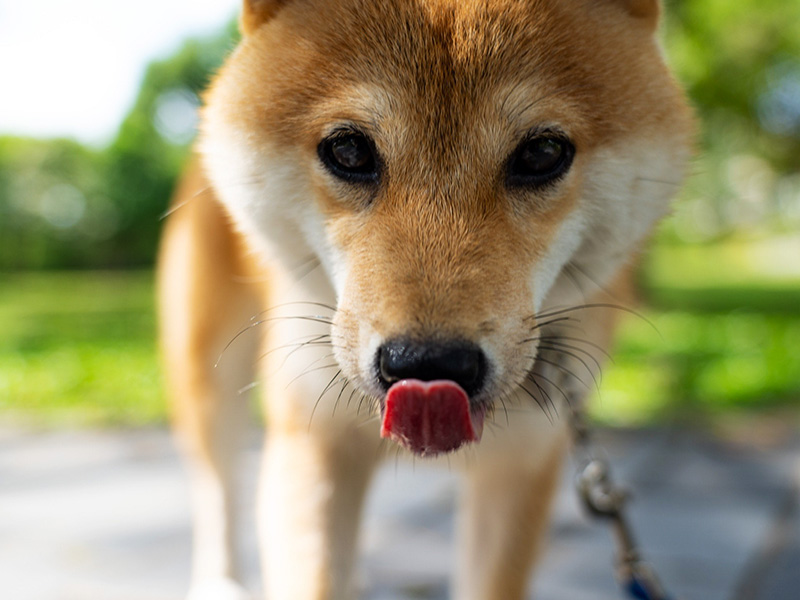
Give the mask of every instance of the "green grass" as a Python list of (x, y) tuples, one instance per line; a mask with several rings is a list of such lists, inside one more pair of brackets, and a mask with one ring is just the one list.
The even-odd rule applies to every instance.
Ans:
[[(639, 317), (625, 316), (614, 350), (614, 362), (605, 368), (598, 398), (592, 403), (596, 419), (615, 425), (637, 425), (674, 420), (703, 424), (719, 415), (796, 407), (800, 398), (800, 275), (793, 259), (780, 270), (768, 252), (762, 253), (769, 269), (755, 261), (746, 243), (734, 241), (707, 247), (658, 246), (648, 257), (644, 287), (651, 304), (642, 313), (655, 327)], [(0, 275), (0, 416), (45, 425), (139, 425), (165, 422), (167, 414), (156, 350), (151, 272), (75, 272)]]
[(595, 417), (604, 422), (628, 425), (670, 421), (704, 424), (727, 412), (756, 412), (796, 406), (800, 397), (800, 318), (780, 313), (753, 312), (740, 309), (732, 312), (696, 313), (680, 310), (650, 310), (644, 313), (657, 329), (635, 317), (625, 317), (613, 352), (614, 362), (605, 367), (601, 388), (593, 407)]
[(592, 408), (597, 419), (614, 424), (642, 424), (665, 420), (702, 424), (725, 414), (763, 412), (800, 407), (800, 260), (800, 236), (734, 238), (708, 246), (657, 244), (646, 257), (641, 283), (648, 308), (643, 315), (655, 325), (655, 329), (641, 318), (625, 316), (614, 350), (614, 363), (606, 366), (600, 393)]
[(46, 425), (121, 425), (163, 422), (167, 417), (156, 354), (152, 280), (151, 272), (71, 272), (0, 275), (0, 413), (5, 419), (20, 420)]

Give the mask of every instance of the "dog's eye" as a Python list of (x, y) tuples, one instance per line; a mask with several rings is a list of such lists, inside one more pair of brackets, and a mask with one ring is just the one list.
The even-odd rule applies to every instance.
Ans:
[(511, 186), (542, 186), (558, 179), (570, 168), (574, 154), (574, 147), (567, 139), (553, 135), (542, 135), (528, 138), (519, 145), (511, 157), (508, 166), (507, 183)]
[(352, 182), (375, 182), (378, 177), (378, 165), (372, 142), (365, 135), (355, 132), (338, 132), (322, 141), (317, 149), (321, 160), (328, 170), (341, 179)]

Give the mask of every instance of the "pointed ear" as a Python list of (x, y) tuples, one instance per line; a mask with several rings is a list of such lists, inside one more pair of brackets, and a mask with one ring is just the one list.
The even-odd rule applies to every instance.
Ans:
[(240, 21), (240, 29), (244, 35), (248, 35), (254, 31), (264, 23), (271, 19), (288, 0), (244, 0)]
[(619, 5), (626, 9), (629, 14), (634, 17), (641, 20), (655, 29), (659, 20), (661, 9), (661, 2), (658, 0), (613, 0)]

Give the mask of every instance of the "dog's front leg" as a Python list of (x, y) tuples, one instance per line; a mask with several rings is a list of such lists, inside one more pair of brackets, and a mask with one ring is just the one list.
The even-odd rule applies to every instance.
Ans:
[(236, 530), (235, 512), (237, 455), (249, 420), (248, 396), (239, 392), (255, 377), (253, 365), (259, 344), (257, 335), (237, 336), (244, 322), (259, 311), (258, 293), (252, 286), (241, 281), (246, 273), (241, 248), (223, 210), (211, 194), (197, 170), (193, 167), (184, 179), (163, 236), (159, 262), (159, 310), (165, 375), (171, 400), (174, 429), (188, 464), (192, 491), (193, 549), (190, 600), (243, 600), (250, 597), (237, 581)]
[(271, 600), (338, 600), (351, 597), (353, 593), (351, 580), (360, 514), (364, 496), (377, 455), (374, 443), (365, 442), (358, 430), (340, 430), (337, 435), (309, 433), (306, 428), (289, 430), (273, 425), (267, 439), (260, 503), (260, 529), (267, 597)]
[(457, 600), (522, 600), (526, 596), (531, 570), (536, 560), (547, 526), (553, 496), (558, 486), (561, 462), (566, 444), (566, 435), (561, 427), (557, 425), (559, 431), (554, 431), (546, 448), (533, 448), (540, 453), (536, 460), (520, 459), (520, 453), (515, 451), (505, 458), (494, 456), (487, 460), (478, 459), (469, 469), (463, 492), (458, 524), (459, 554), (453, 598)]

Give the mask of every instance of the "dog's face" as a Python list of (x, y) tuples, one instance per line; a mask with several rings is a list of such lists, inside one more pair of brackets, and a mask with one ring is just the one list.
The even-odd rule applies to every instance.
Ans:
[[(398, 393), (398, 424), (384, 422), (384, 428), (419, 453), (437, 453), (478, 437), (482, 412), (523, 380), (535, 361), (537, 316), (545, 306), (578, 301), (573, 288), (562, 283), (564, 265), (576, 265), (601, 284), (614, 274), (664, 213), (669, 199), (682, 179), (691, 129), (689, 111), (666, 69), (654, 37), (658, 6), (654, 0), (297, 0), (264, 2), (247, 2), (244, 40), (222, 71), (207, 99), (202, 151), (213, 182), (238, 225), (256, 247), (282, 260), (317, 253), (331, 280), (338, 300), (333, 332), (336, 357), (347, 378), (374, 397), (383, 397), (400, 382), (444, 380), (444, 391), (412, 384), (412, 393)], [(448, 419), (437, 412), (423, 415), (413, 408), (421, 395), (441, 394), (443, 406), (458, 413), (461, 400), (453, 386), (464, 391), (473, 425), (455, 425), (454, 440), (414, 440), (415, 418)]]

